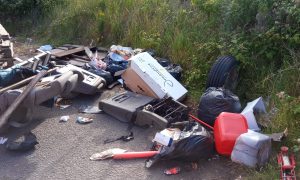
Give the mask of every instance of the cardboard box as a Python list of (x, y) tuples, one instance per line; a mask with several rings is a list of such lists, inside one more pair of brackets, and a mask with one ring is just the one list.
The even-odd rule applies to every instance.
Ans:
[[(152, 97), (156, 98), (160, 98), (143, 80), (135, 71), (130, 68), (127, 68), (126, 71), (124, 71), (122, 75), (122, 80), (123, 78), (124, 82), (129, 89), (136, 93)], [(164, 97), (165, 95), (165, 93), (160, 96)]]
[[(126, 70), (122, 76), (124, 80), (126, 85), (130, 88), (127, 84), (130, 84), (131, 87), (135, 87), (133, 89), (140, 87), (145, 91), (144, 95), (153, 96), (153, 92), (157, 98), (162, 98), (166, 96), (171, 96), (175, 100), (182, 100), (188, 92), (171, 74), (154, 59), (151, 55), (146, 52), (144, 52), (130, 58), (130, 68)], [(139, 77), (133, 78), (135, 72)]]

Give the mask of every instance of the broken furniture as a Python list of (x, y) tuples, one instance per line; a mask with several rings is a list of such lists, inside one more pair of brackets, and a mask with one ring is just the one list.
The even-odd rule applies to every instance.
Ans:
[(137, 115), (135, 123), (136, 124), (140, 126), (151, 125), (158, 125), (159, 128), (163, 128), (168, 127), (172, 123), (180, 122), (188, 119), (188, 116), (189, 108), (185, 105), (179, 102), (174, 100), (170, 97), (166, 98), (152, 102), (147, 105), (141, 110), (137, 112)]
[(70, 71), (74, 71), (74, 70), (79, 72), (82, 74), (83, 74), (84, 79), (78, 84), (74, 87), (73, 92), (75, 93), (79, 93), (91, 95), (96, 93), (98, 92), (102, 92), (106, 85), (106, 83), (105, 79), (97, 75), (83, 69), (70, 64), (68, 64), (68, 65), (57, 70), (60, 73), (64, 73)]
[[(66, 96), (70, 96), (70, 95), (77, 85), (83, 81), (84, 75), (80, 72), (75, 70), (71, 71), (71, 70), (59, 76), (55, 79), (45, 84), (38, 85), (31, 89), (27, 96), (24, 99), (17, 108), (14, 109), (14, 113), (9, 118), (9, 124), (15, 127), (21, 127), (28, 124), (31, 120), (31, 116), (27, 116), (28, 119), (26, 119), (25, 115), (28, 114), (30, 115), (33, 111), (34, 107), (56, 96), (61, 95), (62, 97)], [(0, 109), (0, 110), (5, 111), (13, 102), (17, 98), (22, 95), (22, 91), (18, 91), (14, 90), (12, 94), (11, 91), (4, 92), (3, 94), (0, 94), (0, 99), (2, 103)], [(1, 121), (0, 129), (5, 122)], [(2, 112), (0, 112), (2, 119), (3, 115)], [(20, 123), (20, 121), (25, 122), (26, 123)]]
[(110, 98), (104, 99), (99, 102), (99, 109), (103, 110), (106, 113), (110, 115), (123, 122), (131, 122), (135, 121), (138, 109), (142, 109), (144, 106), (148, 104), (154, 100), (154, 98), (131, 92), (127, 91), (126, 92), (120, 93)]
[(2, 64), (7, 63), (6, 66), (9, 67), (13, 65), (13, 43), (9, 40), (11, 40), (11, 38), (9, 34), (1, 24), (0, 25), (0, 63)]
[(47, 72), (46, 70), (43, 70), (33, 79), (32, 80), (22, 93), (17, 97), (1, 115), (0, 120), (0, 128), (6, 124), (9, 118), (17, 107), (18, 107), (30, 92), (34, 87), (37, 83)]
[(116, 118), (121, 121), (126, 122), (132, 122), (140, 126), (148, 125), (152, 125), (160, 128), (164, 128), (170, 125), (170, 123), (179, 122), (184, 120), (188, 118), (188, 107), (178, 102), (173, 100), (171, 97), (166, 99), (158, 100), (151, 97), (146, 96), (132, 92), (128, 91), (116, 95), (110, 98), (101, 100), (99, 103), (99, 108), (108, 114)]
[(87, 63), (89, 63), (91, 59), (92, 54), (91, 50), (94, 51), (98, 50), (97, 54), (100, 59), (104, 59), (108, 53), (106, 49), (102, 48), (98, 48), (94, 47), (90, 48), (84, 46), (78, 45), (65, 44), (50, 51), (51, 55), (52, 55), (51, 58), (59, 64), (71, 64), (75, 66), (82, 67)]

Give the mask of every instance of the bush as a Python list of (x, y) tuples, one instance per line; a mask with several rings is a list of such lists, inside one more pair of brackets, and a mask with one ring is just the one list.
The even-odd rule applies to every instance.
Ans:
[(2, 14), (0, 14), (4, 17), (21, 17), (32, 14), (32, 13), (36, 14), (37, 13), (40, 15), (44, 13), (46, 13), (50, 11), (56, 4), (61, 3), (64, 1), (62, 0), (13, 0), (15, 1), (7, 0), (0, 0), (0, 10)]

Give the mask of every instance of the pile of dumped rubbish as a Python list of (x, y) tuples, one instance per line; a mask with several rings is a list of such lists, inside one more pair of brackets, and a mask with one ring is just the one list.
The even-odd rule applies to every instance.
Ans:
[[(8, 126), (23, 127), (30, 123), (34, 107), (47, 103), (52, 103), (63, 108), (68, 106), (68, 99), (75, 98), (81, 94), (87, 94), (92, 95), (120, 84), (127, 90), (116, 94), (112, 97), (99, 101), (99, 107), (85, 107), (80, 112), (93, 113), (104, 112), (118, 120), (129, 124), (128, 135), (113, 139), (107, 139), (104, 143), (112, 143), (119, 140), (126, 141), (134, 140), (134, 136), (130, 129), (134, 126), (145, 128), (154, 127), (159, 130), (152, 139), (152, 148), (147, 151), (129, 152), (123, 149), (115, 148), (91, 155), (90, 160), (103, 160), (108, 158), (123, 159), (146, 158), (145, 167), (150, 168), (160, 161), (174, 160), (194, 162), (210, 158), (216, 154), (229, 157), (232, 161), (254, 168), (264, 166), (269, 160), (271, 153), (272, 141), (279, 141), (286, 136), (287, 132), (266, 135), (261, 132), (261, 128), (266, 125), (270, 119), (262, 98), (260, 97), (250, 102), (243, 109), (238, 98), (233, 92), (237, 77), (237, 63), (234, 57), (230, 56), (219, 57), (213, 66), (208, 77), (207, 88), (200, 99), (197, 117), (190, 113), (190, 108), (182, 103), (189, 91), (180, 83), (182, 68), (177, 64), (172, 64), (169, 59), (157, 57), (154, 51), (150, 49), (135, 49), (118, 45), (112, 45), (109, 49), (67, 44), (54, 48), (49, 45), (42, 46), (36, 51), (40, 53), (26, 60), (11, 57), (10, 61), (14, 63), (0, 69), (0, 129)], [(38, 143), (34, 134), (30, 133), (25, 135), (16, 141), (10, 141), (4, 138), (0, 139), (1, 144), (6, 144), (7, 150), (20, 151), (26, 151), (32, 149)], [(289, 163), (291, 170), (288, 175), (293, 176), (295, 164), (292, 157), (280, 161), (282, 168), (284, 163)], [(76, 121), (83, 124), (91, 123), (93, 119), (78, 117)], [(180, 167), (165, 170), (165, 174), (176, 174), (180, 172)], [(279, 159), (287, 156), (287, 149), (283, 149)], [(68, 121), (69, 116), (62, 116), (59, 121), (64, 122)], [(7, 62), (7, 58), (0, 58), (2, 62)]]

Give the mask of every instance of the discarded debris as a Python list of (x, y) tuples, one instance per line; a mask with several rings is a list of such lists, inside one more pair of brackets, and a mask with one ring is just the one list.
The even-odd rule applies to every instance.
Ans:
[[(175, 100), (183, 100), (187, 93), (187, 91), (171, 74), (154, 59), (151, 55), (146, 52), (144, 52), (134, 56), (129, 60), (131, 60), (130, 67), (125, 71), (131, 71), (131, 73), (127, 75), (126, 74), (122, 75), (122, 79), (123, 78), (126, 85), (130, 83), (129, 87), (132, 91), (136, 92), (139, 88), (146, 89), (145, 92), (139, 91), (139, 93), (157, 98), (163, 99), (166, 95), (171, 97)], [(137, 77), (141, 77), (138, 80)]]
[(130, 152), (118, 153), (114, 154), (113, 159), (130, 159), (145, 158), (149, 158), (154, 156), (158, 154), (160, 152), (156, 151), (143, 151), (139, 152)]
[(104, 151), (100, 153), (96, 153), (91, 156), (90, 159), (90, 160), (94, 161), (99, 160), (103, 160), (109, 158), (111, 158), (115, 155), (113, 154), (118, 154), (126, 152), (127, 150), (122, 149), (118, 148), (112, 148), (114, 149), (109, 149)]
[(13, 113), (16, 109), (22, 102), (31, 91), (37, 83), (47, 72), (46, 70), (41, 70), (38, 75), (33, 79), (32, 79), (30, 83), (24, 90), (13, 102), (0, 117), (0, 128), (4, 126), (7, 122), (9, 119), (9, 118)]
[(0, 143), (1, 145), (6, 143), (6, 142), (8, 139), (9, 138), (1, 137), (0, 138)]
[(255, 114), (265, 114), (266, 112), (266, 110), (262, 97), (260, 97), (252, 101), (247, 103), (247, 105), (241, 113), (245, 118), (246, 118), (249, 129), (253, 130), (254, 131), (260, 131), (260, 128), (258, 126), (257, 121), (255, 117)]
[(276, 94), (276, 96), (280, 99), (282, 100), (283, 99), (288, 96), (284, 91), (282, 91)]
[(14, 141), (9, 141), (6, 145), (7, 150), (14, 151), (18, 151), (23, 152), (28, 151), (34, 149), (35, 145), (38, 144), (36, 136), (31, 132), (28, 133), (23, 135), (19, 138)]
[(225, 112), (239, 113), (241, 109), (241, 105), (238, 97), (229, 90), (222, 88), (209, 87), (201, 97), (200, 100), (198, 108), (198, 118), (200, 119), (211, 126), (214, 126), (214, 123), (217, 117), (220, 113)]
[(71, 100), (62, 98), (57, 98), (55, 102), (55, 106), (61, 109), (62, 110), (67, 108), (71, 106), (72, 102)]
[(126, 142), (130, 141), (134, 139), (133, 132), (129, 132), (129, 134), (125, 136), (122, 136), (118, 138), (112, 139), (107, 139), (104, 141), (104, 145), (105, 144), (121, 140), (125, 142)]
[(0, 87), (5, 87), (18, 82), (32, 76), (36, 74), (34, 71), (28, 68), (24, 67), (18, 67), (18, 66), (13, 68), (7, 69), (0, 69)]
[(60, 119), (59, 123), (60, 122), (67, 122), (70, 118), (70, 116), (61, 116)]
[(167, 146), (171, 146), (173, 142), (173, 141), (177, 141), (179, 138), (181, 133), (180, 129), (176, 128), (171, 129), (171, 128), (167, 129), (164, 129), (163, 131), (156, 133), (155, 138), (154, 136), (153, 142), (156, 142), (161, 144), (162, 145)]
[(49, 51), (53, 49), (54, 48), (50, 45), (45, 45), (41, 46), (37, 49), (44, 51)]
[(117, 93), (116, 95), (110, 98), (100, 100), (99, 104), (99, 108), (108, 114), (123, 122), (130, 122), (135, 120), (134, 116), (139, 108), (153, 101), (155, 99), (154, 98), (146, 96), (140, 95), (142, 94), (138, 94), (131, 92), (127, 91), (125, 92)]
[(188, 161), (193, 162), (198, 161), (201, 159), (207, 159), (211, 157), (214, 151), (214, 145), (212, 137), (209, 132), (205, 130), (206, 129), (196, 123), (192, 123), (185, 127), (185, 129), (181, 133), (178, 142), (172, 144), (170, 147), (166, 146), (161, 146), (159, 154), (151, 158), (146, 161), (145, 166), (148, 168), (161, 160), (177, 160)]
[(11, 38), (9, 34), (1, 24), (0, 25), (0, 66), (4, 65), (2, 64), (7, 64), (4, 66), (9, 67), (13, 65), (13, 59), (12, 59), (14, 55), (13, 48), (13, 43), (11, 42)]
[(90, 123), (94, 120), (92, 118), (82, 117), (78, 116), (80, 117), (77, 117), (76, 122), (80, 124), (85, 124)]
[(279, 164), (280, 170), (280, 179), (283, 180), (287, 179), (292, 180), (296, 180), (296, 172), (295, 174), (296, 162), (294, 156), (294, 155), (288, 152), (289, 148), (284, 146), (282, 147), (280, 152), (277, 156), (278, 166)]
[(174, 175), (179, 174), (181, 170), (180, 167), (172, 167), (174, 168), (166, 169), (164, 172), (164, 174), (169, 175)]
[(230, 156), (237, 138), (242, 134), (248, 132), (248, 127), (247, 122), (243, 115), (236, 113), (232, 113), (222, 112), (217, 118), (215, 122), (214, 129), (214, 137), (216, 149), (219, 154), (227, 156)]
[(284, 138), (288, 136), (288, 129), (287, 128), (282, 132), (278, 133), (266, 134), (275, 142), (281, 142)]
[(82, 106), (79, 108), (79, 112), (82, 113), (93, 114), (97, 114), (102, 113), (102, 110), (98, 109), (100, 108), (96, 106)]
[(267, 163), (271, 154), (271, 138), (265, 135), (255, 132), (251, 130), (248, 130), (248, 132), (240, 135), (237, 139), (234, 146), (233, 150), (231, 154), (231, 160), (234, 162), (240, 163), (248, 166), (253, 168), (257, 167), (261, 167)]
[(143, 158), (147, 158), (152, 157), (157, 154), (158, 154), (158, 151), (150, 151), (132, 152), (126, 152), (127, 150), (116, 148), (112, 148), (114, 149), (111, 149), (104, 151), (100, 153), (93, 154), (90, 158), (90, 160), (94, 160), (92, 161), (98, 160), (102, 160), (110, 158), (117, 159), (130, 159)]
[[(247, 104), (246, 108), (239, 114), (241, 107), (238, 97), (228, 90), (223, 88), (209, 87), (201, 98), (198, 110), (199, 119), (190, 114), (187, 106), (179, 102), (185, 98), (187, 91), (179, 82), (183, 70), (180, 65), (172, 64), (169, 59), (155, 57), (154, 50), (135, 49), (118, 45), (112, 45), (109, 50), (101, 48), (66, 44), (54, 49), (49, 44), (39, 47), (40, 54), (25, 61), (18, 58), (19, 64), (9, 69), (0, 70), (0, 86), (4, 87), (0, 91), (6, 93), (6, 88), (13, 89), (19, 88), (20, 83), (24, 85), (38, 76), (33, 77), (38, 71), (47, 74), (53, 73), (40, 81), (40, 76), (36, 82), (36, 86), (28, 96), (37, 101), (32, 103), (32, 107), (52, 98), (58, 108), (63, 109), (71, 106), (72, 102), (69, 98), (73, 98), (80, 93), (91, 95), (102, 91), (104, 87), (112, 88), (121, 83), (125, 89), (130, 91), (119, 93), (110, 98), (100, 101), (99, 106), (80, 106), (79, 113), (98, 114), (103, 111), (121, 121), (130, 123), (128, 130), (129, 134), (115, 138), (110, 137), (103, 142), (106, 144), (120, 140), (126, 142), (135, 139), (130, 129), (133, 124), (142, 127), (158, 127), (158, 131), (155, 135), (152, 148), (148, 151), (131, 152), (118, 148), (109, 149), (100, 153), (94, 153), (89, 160), (103, 160), (108, 158), (121, 159), (150, 158), (146, 161), (146, 168), (162, 160), (174, 160), (189, 161), (189, 169), (194, 170), (198, 168), (198, 161), (209, 158), (213, 159), (220, 156), (213, 157), (215, 145), (218, 154), (230, 156), (233, 161), (252, 167), (265, 165), (270, 155), (271, 141), (280, 141), (287, 136), (287, 129), (281, 133), (274, 133), (268, 136), (250, 130), (260, 131), (259, 120), (265, 118), (266, 109), (261, 97)], [(8, 138), (0, 137), (0, 144), (6, 143), (7, 150), (18, 151), (26, 151), (32, 149), (38, 143), (35, 135), (30, 132), (24, 135), (15, 141), (6, 142)], [(167, 175), (178, 174), (187, 167), (172, 167), (163, 171)], [(76, 122), (82, 124), (92, 123), (93, 118), (77, 116)], [(60, 117), (59, 122), (68, 122), (70, 115)], [(210, 74), (213, 79), (223, 81), (216, 76), (219, 74)], [(286, 93), (282, 92), (277, 97), (284, 98)], [(214, 131), (214, 138), (210, 133), (206, 128)], [(7, 108), (0, 107), (1, 112)], [(286, 159), (284, 157), (281, 163), (285, 163)], [(5, 87), (16, 82), (13, 86)], [(201, 126), (198, 122), (207, 127)]]

